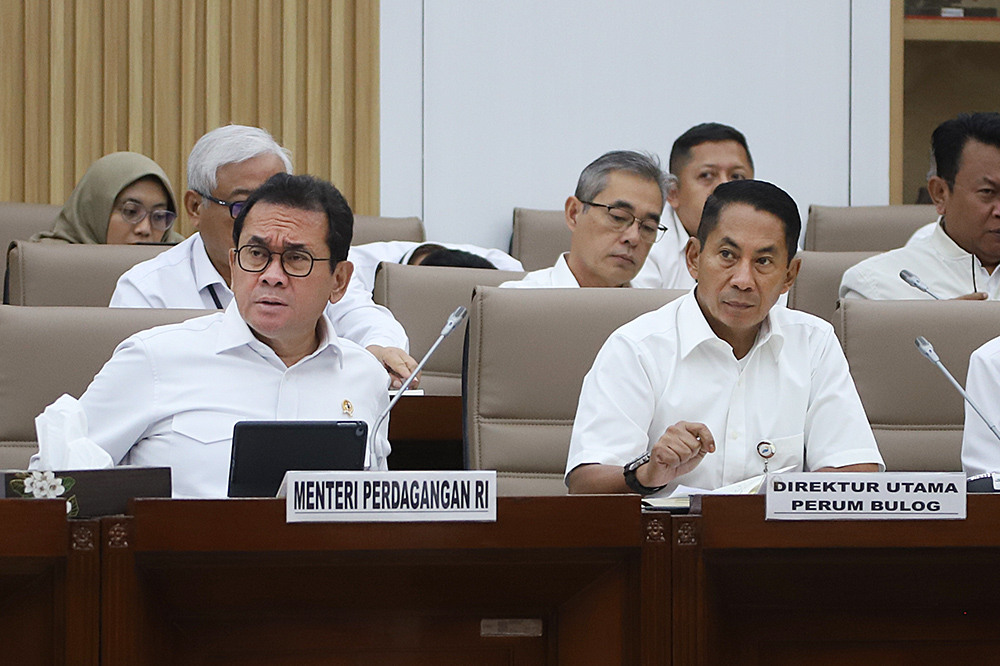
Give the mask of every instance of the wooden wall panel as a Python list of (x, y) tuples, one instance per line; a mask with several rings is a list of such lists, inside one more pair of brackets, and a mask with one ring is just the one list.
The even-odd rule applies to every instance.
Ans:
[[(62, 203), (89, 165), (102, 155), (125, 149), (153, 157), (167, 172), (179, 196), (185, 187), (185, 160), (194, 142), (207, 130), (231, 122), (263, 126), (291, 151), (296, 172), (309, 172), (334, 181), (360, 214), (378, 214), (378, 1), (374, 0), (5, 0), (0, 3), (0, 121), (0, 160), (0, 201)], [(188, 220), (181, 218), (181, 232), (189, 232)]]

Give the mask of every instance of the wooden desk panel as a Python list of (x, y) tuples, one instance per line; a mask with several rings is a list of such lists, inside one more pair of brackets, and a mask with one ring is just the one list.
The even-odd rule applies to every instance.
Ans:
[[(285, 524), (283, 500), (231, 500), (219, 501), (135, 500), (132, 505), (134, 517), (104, 518), (104, 664), (464, 664), (637, 664), (639, 657), (639, 580), (642, 527), (637, 496), (500, 499), (497, 523), (377, 524)], [(543, 629), (541, 636), (481, 636), (482, 619), (540, 619)]]
[(674, 664), (924, 664), (965, 659), (975, 663), (1000, 646), (1000, 613), (994, 600), (1000, 595), (1000, 496), (969, 496), (968, 521), (764, 521), (764, 497), (702, 497), (699, 515), (673, 516), (673, 581), (689, 580), (689, 589), (674, 588)]
[(99, 553), (96, 521), (80, 521), (70, 524), (66, 517), (66, 505), (64, 500), (38, 500), (4, 499), (0, 501), (0, 635), (7, 658), (20, 665), (61, 665), (66, 664), (94, 666), (98, 663), (98, 633), (100, 610), (98, 590), (99, 572)]

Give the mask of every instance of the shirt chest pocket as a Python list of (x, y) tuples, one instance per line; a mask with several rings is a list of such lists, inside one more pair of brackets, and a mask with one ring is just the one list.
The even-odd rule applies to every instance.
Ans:
[(769, 471), (774, 472), (785, 467), (794, 466), (795, 468), (788, 471), (802, 471), (805, 462), (804, 441), (804, 433), (780, 438), (770, 438), (766, 441), (771, 442), (774, 453), (773, 457), (768, 460)]
[(233, 428), (237, 420), (234, 416), (229, 418), (221, 415), (203, 412), (190, 412), (175, 415), (172, 421), (172, 429), (175, 433), (200, 443), (209, 444), (232, 440)]

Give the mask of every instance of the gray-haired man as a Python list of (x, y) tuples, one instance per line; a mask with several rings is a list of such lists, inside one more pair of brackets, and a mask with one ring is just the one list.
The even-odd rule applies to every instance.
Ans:
[[(239, 125), (228, 125), (208, 132), (197, 141), (188, 159), (188, 190), (184, 196), (185, 208), (197, 232), (173, 248), (128, 270), (119, 280), (111, 301), (111, 307), (225, 309), (232, 300), (229, 253), (233, 245), (233, 220), (250, 194), (274, 174), (292, 171), (288, 153), (263, 129)], [(374, 304), (369, 293), (355, 286), (349, 289), (341, 300), (327, 307), (327, 313), (339, 336), (364, 346), (380, 360), (390, 373), (395, 387), (416, 367), (416, 363), (406, 352), (408, 341), (404, 330), (386, 309)]]
[(580, 176), (575, 194), (567, 199), (565, 206), (565, 220), (572, 233), (570, 251), (562, 255), (553, 267), (529, 273), (523, 280), (504, 283), (501, 287), (514, 288), (558, 287), (627, 287), (640, 270), (653, 244), (665, 231), (660, 222), (665, 200), (666, 186), (665, 176), (655, 156), (629, 151), (613, 151), (605, 154), (586, 167)]

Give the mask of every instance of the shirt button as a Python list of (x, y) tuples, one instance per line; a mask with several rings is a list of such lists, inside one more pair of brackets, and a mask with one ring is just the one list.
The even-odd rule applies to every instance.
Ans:
[(730, 432), (730, 439), (737, 439), (740, 437), (740, 433), (738, 430), (734, 430)]

